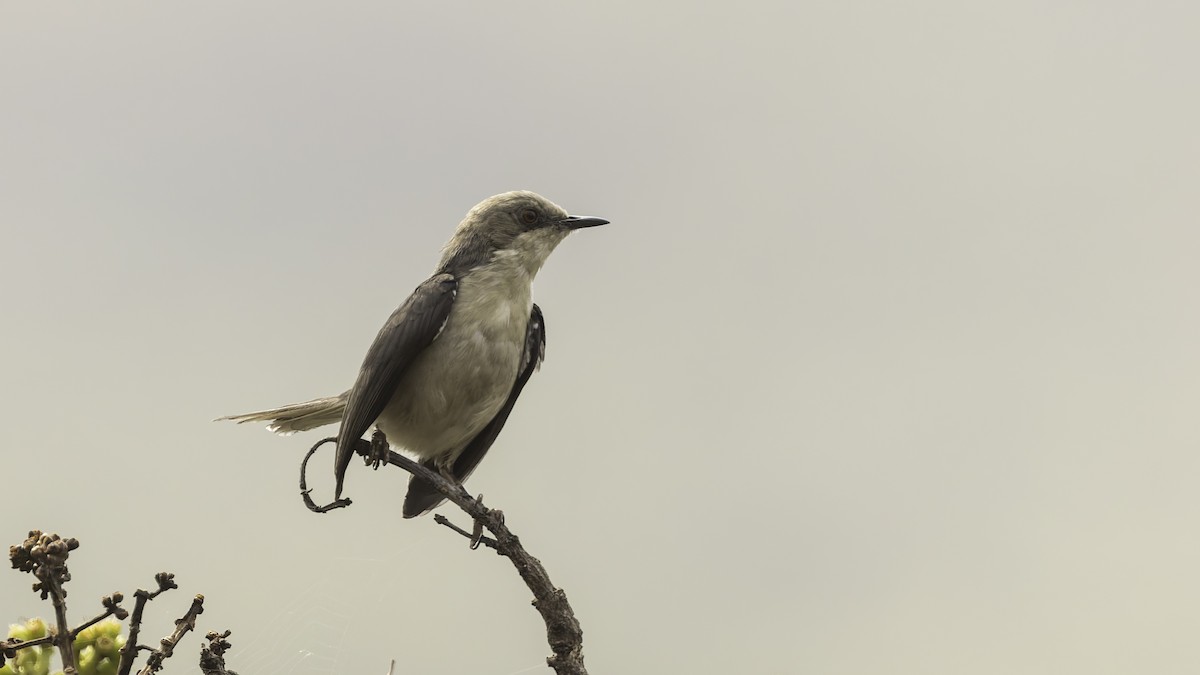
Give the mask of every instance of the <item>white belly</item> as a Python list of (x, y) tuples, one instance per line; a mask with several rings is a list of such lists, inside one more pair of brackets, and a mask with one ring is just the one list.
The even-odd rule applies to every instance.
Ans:
[(509, 396), (519, 369), (531, 308), (529, 277), (504, 270), (493, 273), (474, 272), (461, 281), (449, 319), (439, 336), (412, 364), (376, 424), (392, 444), (423, 458), (434, 458), (441, 464), (452, 463), (470, 440), (491, 421)]

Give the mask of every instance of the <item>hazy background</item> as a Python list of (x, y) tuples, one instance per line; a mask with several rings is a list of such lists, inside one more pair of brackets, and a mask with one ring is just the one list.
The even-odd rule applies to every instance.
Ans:
[[(230, 666), (245, 674), (386, 672), (422, 674), (544, 672), (545, 632), (512, 565), (424, 519), (399, 519), (406, 474), (351, 468), (352, 508), (317, 517), (300, 506), (296, 465), (318, 433), (282, 438), (212, 418), (343, 391), (382, 321), (431, 270), (454, 226), (477, 200), (508, 189), (534, 189), (576, 213), (605, 216), (613, 225), (575, 234), (549, 259), (534, 292), (548, 319), (549, 355), (469, 489), (483, 491), (573, 600), (592, 673), (1104, 674), (1196, 672), (1200, 606), (1200, 305), (1199, 8), (1190, 2), (395, 3), (282, 2), (5, 3), (0, 10), (0, 288), (0, 395), (5, 547), (35, 526), (83, 541), (71, 560), (70, 611), (76, 621), (94, 614), (100, 594), (151, 585), (154, 571), (173, 570), (182, 588), (153, 602), (146, 640), (166, 635), (195, 592), (208, 598), (198, 631), (233, 629)], [(29, 576), (0, 572), (0, 623), (53, 611), (28, 591)], [(168, 668), (194, 673), (199, 639), (190, 636)], [(330, 495), (329, 454), (318, 457), (317, 495)]]

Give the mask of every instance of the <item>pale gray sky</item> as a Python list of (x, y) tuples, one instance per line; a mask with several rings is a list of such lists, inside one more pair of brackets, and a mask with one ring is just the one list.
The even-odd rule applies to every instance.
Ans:
[[(182, 589), (154, 603), (148, 635), (158, 638), (198, 591), (209, 599), (199, 630), (233, 629), (230, 666), (248, 675), (383, 673), (394, 657), (405, 674), (544, 672), (545, 633), (512, 566), (424, 519), (400, 520), (405, 474), (351, 468), (351, 509), (316, 517), (296, 496), (296, 463), (318, 433), (284, 438), (211, 418), (343, 391), (382, 321), (431, 270), (455, 223), (482, 197), (512, 189), (534, 189), (573, 212), (605, 216), (614, 224), (574, 234), (550, 259), (534, 290), (548, 320), (549, 355), (469, 489), (484, 492), (574, 601), (592, 673), (1103, 674), (1195, 672), (1200, 612), (1200, 304), (1198, 5), (1183, 2), (331, 3), (6, 2), (0, 10), (0, 271), (5, 329), (0, 334), (5, 546), (36, 527), (80, 538), (70, 596), (73, 617), (86, 618), (100, 594), (150, 585), (154, 571), (174, 570)], [(12, 571), (0, 575), (0, 622), (53, 611)], [(193, 671), (198, 639), (188, 639), (170, 670)]]

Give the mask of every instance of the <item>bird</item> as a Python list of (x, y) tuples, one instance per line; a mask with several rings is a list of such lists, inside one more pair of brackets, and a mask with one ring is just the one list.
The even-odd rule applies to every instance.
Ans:
[[(470, 476), (501, 432), (522, 390), (545, 356), (546, 328), (542, 312), (532, 299), (532, 282), (550, 254), (572, 231), (608, 224), (604, 218), (572, 215), (548, 199), (529, 191), (511, 191), (489, 197), (470, 209), (444, 248), (435, 270), (389, 317), (369, 347), (352, 387), (342, 394), (218, 419), (239, 422), (266, 422), (275, 433), (288, 434), (340, 422), (335, 449), (335, 498), (341, 499), (347, 467), (361, 438), (374, 424), (391, 445), (415, 455), (421, 464), (460, 485)], [(445, 499), (431, 483), (412, 475), (402, 508), (404, 519), (428, 513)]]

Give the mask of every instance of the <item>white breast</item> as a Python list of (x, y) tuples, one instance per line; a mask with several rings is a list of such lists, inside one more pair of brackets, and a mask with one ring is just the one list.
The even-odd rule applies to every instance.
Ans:
[(402, 447), (422, 458), (434, 457), (442, 464), (452, 463), (466, 444), (490, 422), (508, 397), (518, 372), (531, 310), (531, 275), (513, 266), (500, 264), (474, 270), (461, 280), (449, 319), (436, 340), (413, 363), (377, 422), (392, 444)]

